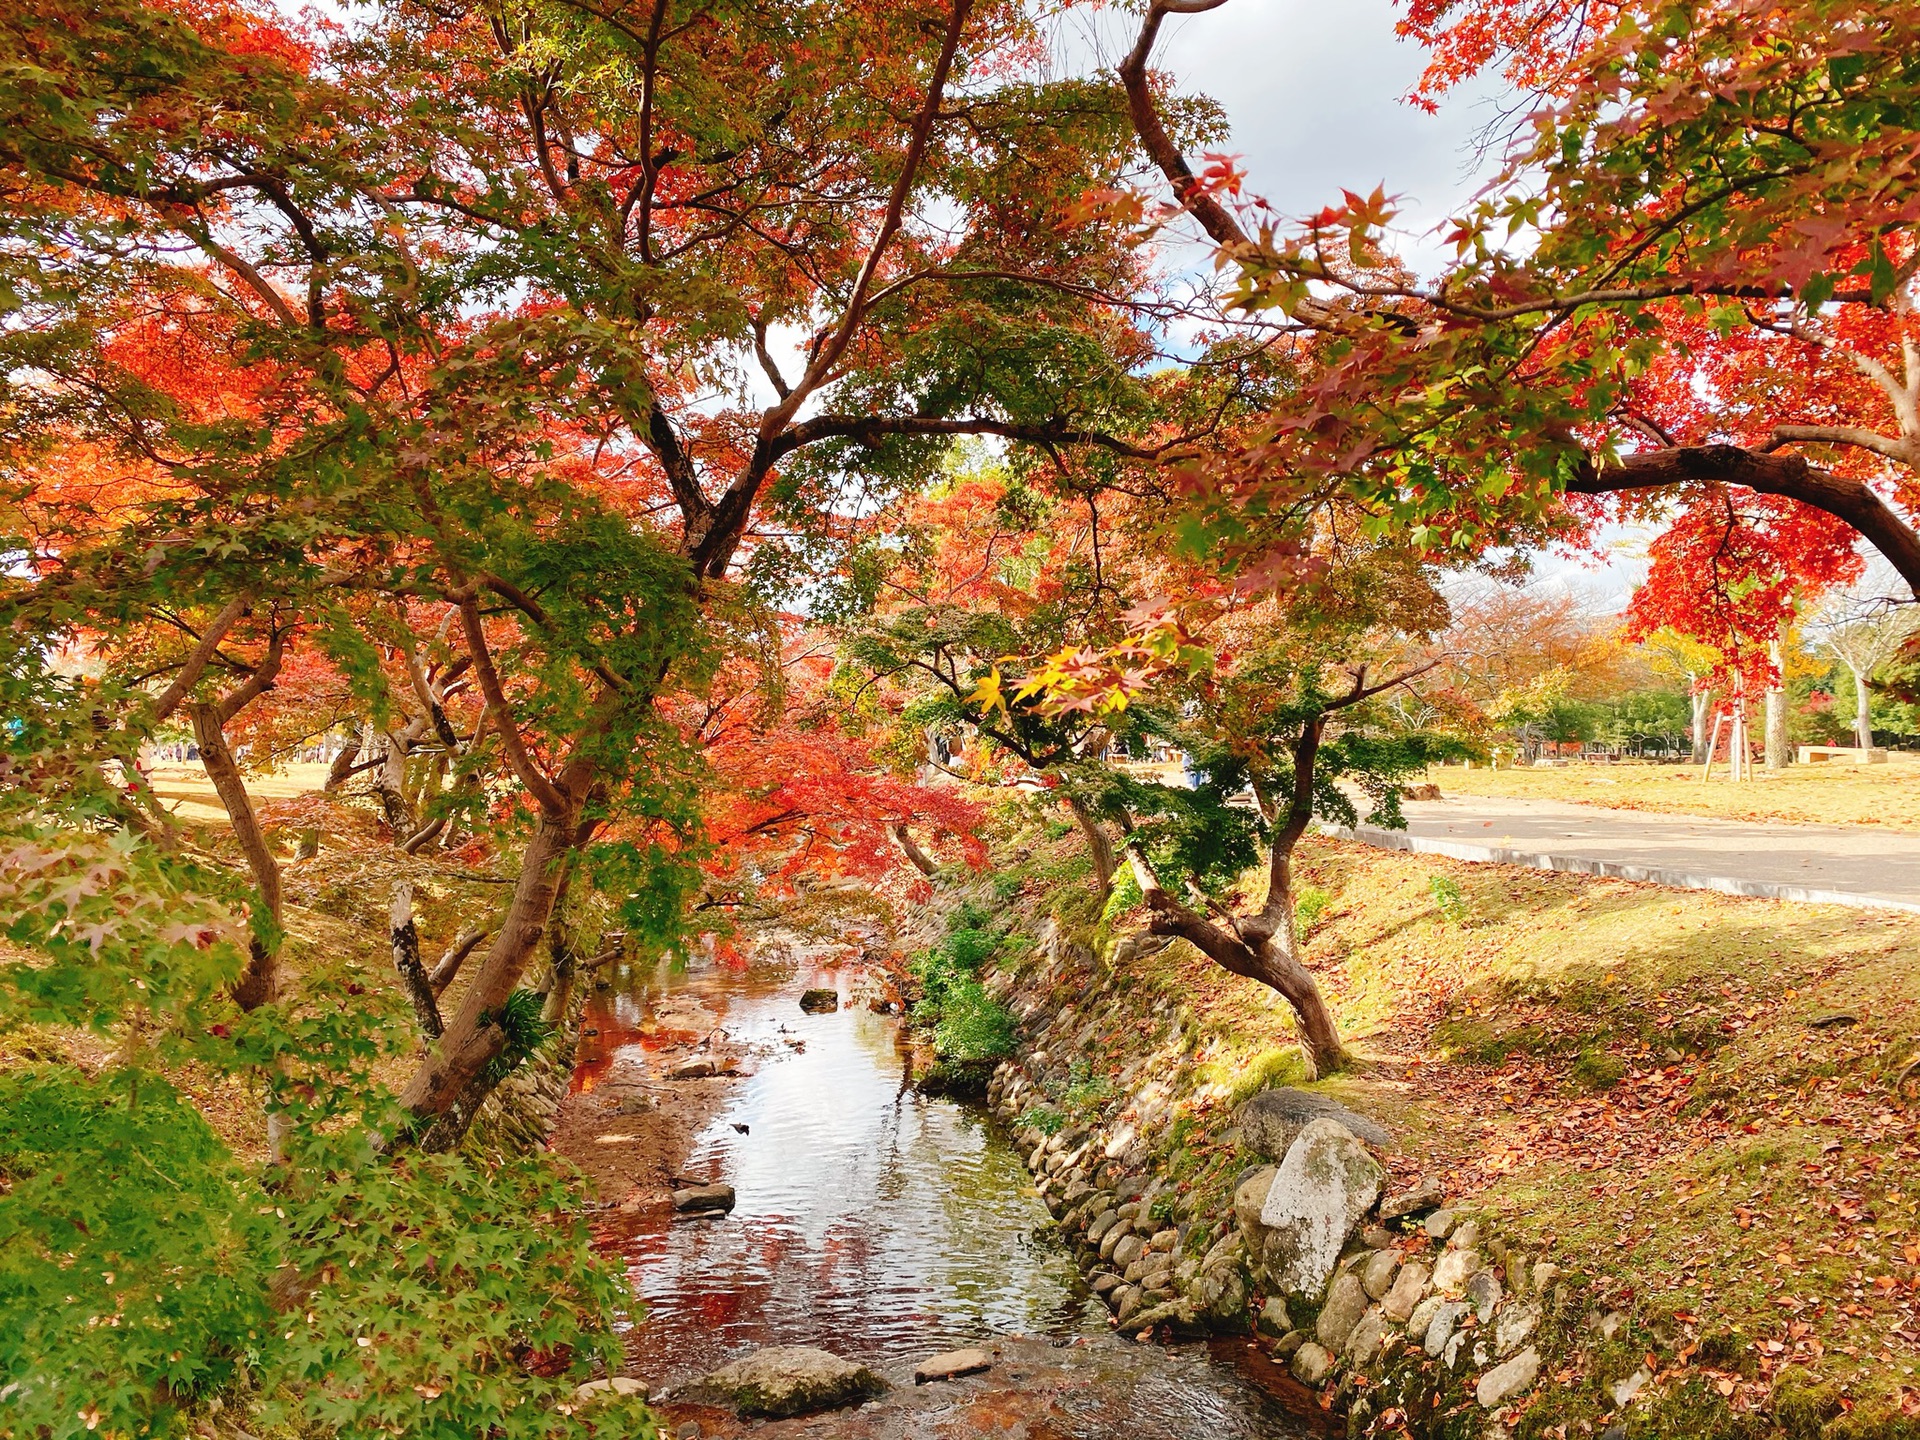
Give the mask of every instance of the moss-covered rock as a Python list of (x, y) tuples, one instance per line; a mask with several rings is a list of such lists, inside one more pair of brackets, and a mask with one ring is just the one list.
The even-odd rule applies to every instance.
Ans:
[(728, 1405), (742, 1416), (784, 1417), (854, 1405), (877, 1396), (888, 1388), (885, 1381), (869, 1368), (813, 1347), (783, 1346), (760, 1349), (691, 1383), (673, 1397), (676, 1401)]

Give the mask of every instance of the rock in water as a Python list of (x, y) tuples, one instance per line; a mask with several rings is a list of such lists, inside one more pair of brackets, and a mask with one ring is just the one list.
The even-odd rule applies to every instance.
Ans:
[(877, 1396), (888, 1387), (871, 1369), (814, 1347), (784, 1346), (762, 1349), (714, 1371), (677, 1392), (673, 1398), (683, 1402), (729, 1404), (742, 1416), (788, 1417), (813, 1411), (846, 1407)]
[(677, 1081), (713, 1077), (719, 1073), (719, 1067), (712, 1059), (704, 1058), (681, 1060), (666, 1071), (666, 1079)]
[(1286, 1154), (1303, 1129), (1315, 1119), (1334, 1119), (1350, 1132), (1367, 1143), (1384, 1148), (1390, 1144), (1390, 1134), (1376, 1121), (1352, 1111), (1325, 1096), (1283, 1086), (1257, 1094), (1242, 1105), (1235, 1116), (1245, 1147), (1278, 1160)]
[(1290, 1368), (1296, 1379), (1309, 1386), (1318, 1386), (1333, 1368), (1334, 1356), (1317, 1343), (1309, 1341), (1302, 1344), (1294, 1354)]
[(639, 1381), (628, 1377), (617, 1376), (583, 1383), (576, 1388), (576, 1400), (584, 1403), (610, 1396), (626, 1397), (637, 1396), (643, 1401), (649, 1398), (648, 1386)]
[(1278, 1297), (1266, 1299), (1255, 1322), (1256, 1332), (1276, 1337), (1285, 1336), (1292, 1328), (1284, 1301)]
[(953, 1379), (986, 1371), (992, 1367), (992, 1357), (987, 1351), (977, 1348), (968, 1348), (934, 1355), (915, 1368), (914, 1377), (915, 1385)]
[(1288, 1295), (1322, 1296), (1348, 1235), (1377, 1201), (1386, 1172), (1340, 1122), (1322, 1117), (1308, 1123), (1288, 1150), (1269, 1189), (1260, 1214), (1260, 1225), (1269, 1232), (1265, 1245), (1265, 1262), (1277, 1290)]
[(734, 1187), (723, 1183), (714, 1183), (675, 1190), (672, 1197), (674, 1209), (680, 1212), (732, 1211), (736, 1201)]
[(837, 1011), (839, 1007), (839, 999), (835, 990), (823, 988), (809, 988), (801, 995), (799, 1003), (803, 1013), (825, 1013)]

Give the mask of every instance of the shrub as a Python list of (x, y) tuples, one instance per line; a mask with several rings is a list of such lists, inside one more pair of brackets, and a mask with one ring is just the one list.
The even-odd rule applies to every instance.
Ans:
[(958, 972), (970, 974), (975, 973), (998, 950), (999, 938), (982, 928), (969, 927), (953, 930), (941, 945), (940, 953), (949, 967)]
[(1015, 1128), (1029, 1128), (1049, 1137), (1060, 1132), (1066, 1125), (1066, 1116), (1051, 1106), (1033, 1106), (1024, 1111), (1015, 1122)]
[(910, 969), (921, 995), (912, 1012), (915, 1022), (931, 1028), (934, 1047), (941, 1060), (973, 1065), (1002, 1058), (1013, 1049), (1015, 1026), (1013, 1016), (989, 997), (978, 977), (980, 969), (1000, 948), (1000, 937), (985, 927), (991, 917), (981, 906), (967, 901), (949, 918), (950, 933), (936, 946), (917, 957)]
[[(160, 1077), (124, 1068), (95, 1079), (69, 1068), (41, 1067), (0, 1076), (0, 1387), (9, 1392), (7, 1432), (49, 1437), (192, 1434), (203, 1402), (239, 1398), (255, 1429), (356, 1439), (397, 1433), (434, 1440), (489, 1434), (501, 1440), (589, 1440), (595, 1429), (560, 1408), (595, 1365), (618, 1361), (617, 1317), (634, 1303), (622, 1276), (595, 1257), (572, 1182), (542, 1156), (489, 1163), (458, 1154), (374, 1153), (361, 1125), (290, 1132), (288, 1168), (267, 1181), (242, 1167), (192, 1106)], [(593, 1425), (639, 1440), (658, 1433), (643, 1403), (617, 1397), (594, 1408)], [(269, 1308), (270, 1287), (283, 1263), (300, 1276), (300, 1303), (285, 1314)], [(400, 1116), (391, 1104), (369, 1096), (366, 1117), (393, 1134)]]
[(81, 1424), (104, 1433), (183, 1433), (187, 1416), (152, 1400), (158, 1391), (189, 1400), (231, 1381), (246, 1352), (260, 1349), (275, 1320), (266, 1301), (275, 1238), (270, 1206), (196, 1110), (159, 1077), (119, 1075), (116, 1083), (90, 1081), (76, 1069), (49, 1067), (0, 1076), (0, 1290), (0, 1380), (15, 1392), (7, 1404), (22, 1433), (64, 1435)]
[(1061, 1096), (1061, 1104), (1068, 1110), (1074, 1112), (1088, 1112), (1096, 1110), (1114, 1096), (1115, 1090), (1110, 1078), (1093, 1075), (1091, 1064), (1085, 1060), (1075, 1060), (1069, 1067), (1069, 1084)]
[(981, 931), (987, 929), (993, 918), (993, 912), (977, 900), (969, 898), (962, 901), (947, 917), (947, 928), (950, 934), (968, 930)]
[(1011, 1014), (992, 1000), (976, 978), (966, 976), (950, 986), (940, 1004), (933, 1030), (934, 1048), (942, 1058), (968, 1062), (994, 1060), (1009, 1054), (1013, 1047), (1015, 1024)]

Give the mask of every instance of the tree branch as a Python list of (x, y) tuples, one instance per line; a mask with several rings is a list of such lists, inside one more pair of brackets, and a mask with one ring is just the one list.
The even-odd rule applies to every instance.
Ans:
[(1836, 426), (1775, 425), (1768, 444), (1762, 447), (1762, 453), (1769, 453), (1789, 443), (1822, 443), (1864, 449), (1910, 465), (1920, 464), (1920, 450), (1910, 441), (1888, 437), (1865, 427)]
[(173, 681), (154, 702), (154, 720), (163, 721), (173, 713), (198, 681), (223, 639), (251, 603), (253, 592), (244, 591), (231, 599), (207, 626)]
[(1145, 151), (1171, 184), (1176, 199), (1196, 220), (1217, 245), (1232, 252), (1251, 248), (1249, 239), (1230, 213), (1200, 186), (1186, 160), (1165, 129), (1151, 91), (1147, 68), (1162, 22), (1168, 14), (1197, 14), (1216, 8), (1226, 0), (1152, 0), (1134, 47), (1118, 71), (1127, 96), (1133, 127)]
[(1863, 481), (1839, 476), (1815, 467), (1801, 456), (1763, 453), (1732, 445), (1685, 446), (1633, 454), (1603, 466), (1589, 457), (1566, 487), (1570, 493), (1601, 494), (1704, 482), (1738, 485), (1762, 493), (1794, 498), (1849, 523), (1875, 546), (1920, 598), (1920, 535)]
[(474, 599), (467, 597), (458, 602), (464, 633), (482, 691), (510, 766), (543, 811), (553, 818), (569, 814), (564, 797), (532, 759), (512, 719), (509, 705), (492, 659), (478, 605)]
[(973, 0), (955, 0), (920, 110), (912, 123), (907, 147), (880, 225), (857, 276), (839, 324), (820, 347), (797, 385), (763, 416), (759, 435), (763, 442), (771, 442), (790, 421), (802, 402), (825, 380), (844, 353), (865, 315), (869, 292), (898, 231), (936, 120)]

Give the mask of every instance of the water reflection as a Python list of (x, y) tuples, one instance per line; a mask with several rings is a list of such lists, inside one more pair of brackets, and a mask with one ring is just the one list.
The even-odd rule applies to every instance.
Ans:
[[(1008, 1334), (1091, 1340), (1083, 1355), (1087, 1377), (1045, 1397), (1004, 1396), (1003, 1403), (1042, 1409), (1050, 1419), (1021, 1412), (1022, 1433), (1103, 1440), (1162, 1434), (1245, 1440), (1310, 1433), (1297, 1388), (1284, 1409), (1245, 1341), (1167, 1349), (1117, 1342), (1055, 1232), (1018, 1155), (977, 1111), (911, 1090), (897, 1019), (845, 1004), (850, 986), (835, 972), (758, 967), (744, 972), (707, 967), (690, 973), (654, 972), (624, 994), (602, 995), (586, 1016), (576, 1090), (630, 1084), (685, 1055), (677, 1046), (722, 1031), (714, 1047), (746, 1058), (726, 1106), (698, 1136), (681, 1173), (735, 1185), (738, 1205), (726, 1218), (676, 1220), (662, 1207), (602, 1212), (600, 1241), (621, 1254), (648, 1315), (626, 1338), (630, 1370), (658, 1386), (675, 1384), (760, 1345), (811, 1344), (876, 1365), (918, 1360), (937, 1350)], [(799, 1011), (801, 988), (836, 988), (844, 1008), (821, 1016)]]
[(908, 1086), (896, 1019), (851, 1007), (823, 1015), (802, 1014), (795, 999), (802, 984), (835, 988), (836, 975), (706, 971), (654, 974), (634, 994), (605, 996), (589, 1013), (575, 1089), (592, 1089), (626, 1066), (648, 1066), (663, 1044), (707, 1033), (669, 1023), (686, 1010), (714, 1015), (730, 1049), (746, 1049), (752, 1071), (696, 1141), (683, 1173), (735, 1185), (738, 1205), (725, 1220), (674, 1220), (655, 1210), (605, 1216), (603, 1239), (628, 1257), (630, 1278), (650, 1313), (627, 1339), (633, 1370), (659, 1383), (702, 1372), (755, 1345), (815, 1344), (874, 1362), (922, 1357), (931, 1350), (997, 1333), (1066, 1334), (1104, 1331), (1104, 1312), (1093, 1305), (1070, 1255), (1047, 1237), (1047, 1219), (1019, 1159), (980, 1116), (951, 1102), (921, 1097)]

